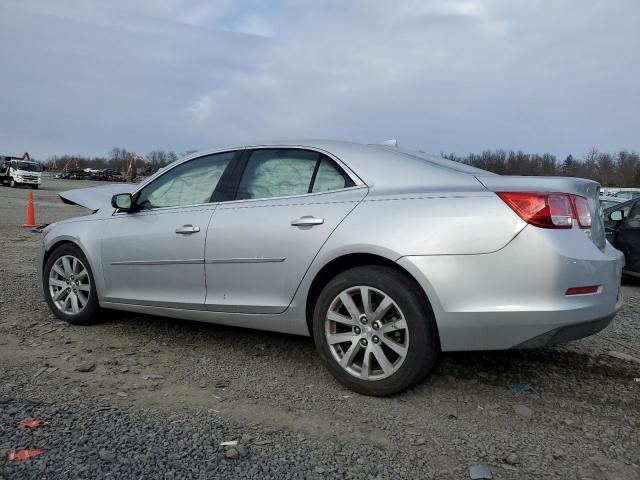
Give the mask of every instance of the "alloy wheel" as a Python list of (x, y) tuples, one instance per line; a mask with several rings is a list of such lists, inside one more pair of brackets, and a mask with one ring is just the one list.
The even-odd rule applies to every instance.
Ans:
[(71, 255), (64, 255), (57, 259), (50, 270), (49, 277), (49, 293), (54, 304), (62, 313), (69, 315), (77, 315), (85, 308), (88, 303), (91, 289), (90, 278), (87, 269), (81, 260)]
[(334, 359), (348, 373), (363, 380), (380, 380), (393, 375), (401, 366), (407, 356), (409, 344), (409, 332), (406, 320), (400, 308), (390, 296), (380, 290), (367, 286), (354, 286), (342, 291), (332, 301), (325, 319), (325, 338)]

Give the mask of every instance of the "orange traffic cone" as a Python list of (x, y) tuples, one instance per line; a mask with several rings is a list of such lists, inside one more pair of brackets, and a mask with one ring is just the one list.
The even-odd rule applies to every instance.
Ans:
[(27, 227), (31, 228), (36, 227), (35, 220), (35, 211), (33, 199), (33, 193), (29, 191), (28, 198), (27, 213), (27, 217), (26, 224), (23, 224), (23, 227)]

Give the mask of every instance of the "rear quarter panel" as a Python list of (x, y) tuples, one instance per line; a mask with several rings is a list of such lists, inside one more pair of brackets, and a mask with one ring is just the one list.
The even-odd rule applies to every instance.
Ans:
[[(469, 192), (418, 192), (403, 194), (370, 194), (351, 212), (332, 234), (311, 264), (287, 312), (291, 322), (291, 328), (299, 327), (297, 319), (303, 317), (309, 287), (320, 270), (332, 260), (348, 254), (373, 254), (394, 262), (405, 256), (416, 255), (467, 255), (487, 253), (499, 250), (509, 243), (526, 225), (502, 200), (493, 193), (480, 188)], [(435, 311), (440, 311), (439, 302), (432, 289), (426, 289)]]
[(488, 253), (501, 249), (515, 237), (526, 225), (503, 201), (490, 191), (444, 193), (440, 192), (387, 195), (368, 195), (337, 229), (325, 245), (323, 253), (353, 250), (369, 253), (384, 251), (395, 259), (408, 255), (466, 255)]

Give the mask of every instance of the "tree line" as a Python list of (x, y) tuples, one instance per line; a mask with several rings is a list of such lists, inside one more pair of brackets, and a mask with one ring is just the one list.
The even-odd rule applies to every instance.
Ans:
[[(132, 158), (141, 157), (151, 170), (156, 170), (163, 167), (184, 156), (195, 152), (197, 150), (189, 150), (177, 153), (173, 151), (168, 151), (161, 149), (154, 150), (140, 156), (136, 153), (120, 147), (115, 147), (105, 156), (98, 156), (68, 155), (50, 156), (44, 164), (48, 169), (57, 170), (61, 170), (68, 164), (73, 168), (86, 169), (84, 168), (101, 169), (108, 169), (121, 172), (125, 171), (129, 162)], [(136, 166), (140, 166), (140, 162), (136, 162)]]
[(597, 181), (604, 187), (640, 187), (640, 154), (634, 151), (623, 150), (613, 153), (601, 152), (592, 148), (583, 158), (578, 158), (568, 155), (563, 161), (559, 161), (557, 157), (548, 153), (540, 154), (531, 154), (520, 151), (507, 150), (486, 150), (479, 154), (471, 153), (462, 157), (452, 153), (441, 154), (446, 158), (496, 173), (506, 175), (528, 175), (567, 176), (591, 179)]

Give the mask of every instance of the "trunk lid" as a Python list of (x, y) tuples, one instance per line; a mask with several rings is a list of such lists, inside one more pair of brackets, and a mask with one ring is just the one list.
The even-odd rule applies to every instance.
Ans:
[(606, 244), (605, 232), (599, 200), (599, 192), (600, 186), (597, 182), (585, 179), (569, 177), (513, 176), (491, 175), (475, 175), (479, 182), (488, 189), (495, 192), (505, 191), (521, 192), (550, 192), (567, 193), (587, 197), (592, 220), (592, 225), (590, 229), (584, 229), (585, 233), (590, 236), (591, 240), (599, 249), (604, 251)]

